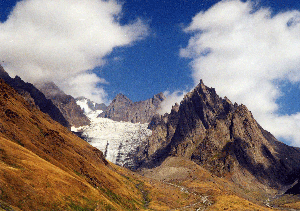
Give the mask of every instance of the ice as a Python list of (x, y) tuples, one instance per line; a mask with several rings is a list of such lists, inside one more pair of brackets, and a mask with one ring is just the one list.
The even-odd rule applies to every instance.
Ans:
[(147, 138), (152, 134), (152, 131), (148, 129), (148, 124), (135, 123), (125, 122), (120, 122), (114, 121), (110, 119), (97, 117), (103, 111), (99, 110), (92, 111), (89, 107), (86, 100), (81, 100), (76, 102), (84, 111), (87, 116), (91, 121), (90, 125), (77, 128), (73, 127), (72, 126), (71, 130), (77, 132), (81, 132), (86, 141), (103, 152), (107, 160), (119, 165), (123, 166), (132, 167), (134, 160), (133, 156), (139, 148), (139, 146), (145, 142)]

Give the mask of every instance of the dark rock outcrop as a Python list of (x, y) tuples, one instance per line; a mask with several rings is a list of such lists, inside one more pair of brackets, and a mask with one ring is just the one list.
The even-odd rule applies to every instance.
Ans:
[(44, 94), (33, 85), (34, 84), (24, 82), (19, 76), (14, 77), (16, 78), (11, 78), (8, 73), (4, 70), (2, 66), (0, 64), (0, 78), (1, 78), (8, 84), (12, 87), (30, 103), (37, 106), (42, 112), (46, 113), (54, 120), (66, 127), (70, 127), (69, 123), (57, 107), (54, 105), (52, 101), (46, 98)]
[(76, 104), (76, 100), (71, 96), (66, 94), (61, 90), (52, 82), (49, 82), (45, 83), (39, 83), (34, 85), (44, 94), (46, 98), (52, 101), (54, 105), (58, 108), (66, 120), (68, 121), (69, 125), (77, 127), (87, 125), (90, 123), (89, 119), (86, 117), (80, 107)]
[(191, 92), (187, 94), (178, 107), (178, 106), (173, 107), (172, 112), (163, 116), (154, 116), (149, 126), (153, 131), (152, 136), (148, 139), (148, 143), (136, 158), (140, 160), (140, 168), (157, 166), (169, 156), (178, 156), (188, 158), (220, 177), (228, 177), (239, 185), (255, 187), (255, 188), (262, 189), (269, 187), (279, 190), (292, 184), (297, 180), (300, 170), (300, 149), (288, 146), (278, 141), (268, 132), (263, 129), (256, 121), (245, 105), (232, 104), (226, 97), (223, 99), (218, 96), (213, 88), (208, 88), (200, 80), (200, 84)]
[(100, 116), (105, 118), (109, 118), (116, 121), (125, 121), (135, 123), (146, 123), (150, 122), (152, 117), (156, 114), (157, 114), (157, 111), (160, 107), (161, 102), (165, 99), (165, 97), (162, 92), (158, 94), (153, 96), (153, 98), (144, 101), (134, 102), (133, 102), (124, 95), (122, 94), (118, 94), (108, 107), (105, 112), (103, 112)]
[(123, 94), (118, 94), (113, 100), (107, 108), (100, 116), (101, 117), (107, 118), (111, 119), (115, 121), (128, 121), (129, 117), (129, 113), (128, 109), (133, 105), (133, 102)]
[(285, 192), (285, 194), (287, 194), (300, 195), (300, 183), (297, 181), (295, 185), (294, 185)]

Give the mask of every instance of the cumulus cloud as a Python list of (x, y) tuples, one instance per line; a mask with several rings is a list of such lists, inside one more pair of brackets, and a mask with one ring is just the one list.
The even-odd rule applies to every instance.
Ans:
[(112, 52), (113, 48), (132, 44), (133, 42), (142, 38), (147, 34), (147, 28), (139, 18), (133, 23), (126, 25), (121, 25), (118, 21), (122, 11), (122, 6), (114, 0), (88, 0), (84, 1), (78, 0), (24, 0), (17, 3), (6, 22), (0, 24), (0, 54), (3, 65), (11, 76), (18, 75), (25, 80), (32, 82), (43, 80), (51, 80), (58, 84), (67, 93), (73, 94), (74, 96), (87, 95), (93, 100), (99, 102), (105, 101), (106, 94), (101, 85), (102, 79), (98, 78), (97, 75), (87, 72), (98, 66), (105, 64), (104, 57)]
[(192, 58), (193, 78), (196, 85), (202, 77), (205, 84), (209, 86), (215, 87), (217, 92), (222, 96), (226, 96), (233, 101), (247, 105), (261, 125), (279, 138), (284, 138), (294, 145), (300, 145), (300, 127), (299, 123), (300, 113), (292, 115), (281, 116), (277, 114), (279, 107), (276, 103), (277, 99), (284, 94), (276, 85), (276, 82), (281, 81), (300, 82), (300, 12), (295, 10), (283, 12), (274, 15), (270, 9), (266, 8), (255, 8), (251, 1), (243, 2), (236, 0), (219, 2), (208, 10), (197, 14), (185, 31), (192, 34), (187, 47), (181, 50), (180, 54), (184, 57)]
[(67, 78), (69, 80), (59, 81), (57, 85), (60, 87), (64, 87), (65, 89), (69, 90), (69, 94), (73, 96), (83, 96), (89, 99), (93, 99), (96, 97), (103, 100), (108, 98), (106, 97), (108, 97), (104, 89), (100, 86), (97, 87), (97, 84), (109, 84), (103, 79), (98, 77), (96, 74), (92, 73), (83, 73), (78, 75)]
[(166, 98), (163, 102), (162, 100), (161, 106), (160, 104), (161, 107), (158, 111), (159, 114), (164, 115), (166, 113), (170, 113), (170, 112), (172, 108), (175, 104), (176, 103), (180, 103), (184, 96), (187, 92), (183, 91), (176, 91), (172, 93), (171, 93), (168, 91), (167, 90), (164, 94)]

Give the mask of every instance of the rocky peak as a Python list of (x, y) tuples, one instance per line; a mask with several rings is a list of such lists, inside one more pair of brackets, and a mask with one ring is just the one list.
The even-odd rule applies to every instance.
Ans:
[(4, 81), (12, 87), (24, 98), (31, 104), (32, 104), (36, 106), (43, 112), (49, 114), (50, 117), (61, 124), (66, 127), (70, 127), (70, 125), (58, 108), (54, 105), (52, 101), (47, 99), (43, 93), (36, 88), (33, 84), (24, 82), (19, 76), (14, 77), (16, 78), (11, 78), (5, 70), (0, 65), (0, 78), (4, 79)]
[(171, 112), (174, 111), (174, 112), (178, 112), (179, 111), (179, 107), (180, 107), (178, 103), (174, 103), (176, 104), (172, 106)]
[(71, 96), (66, 94), (53, 82), (47, 82), (45, 83), (40, 83), (36, 84), (36, 85), (40, 91), (44, 94), (47, 99), (52, 101), (53, 104), (57, 107), (64, 117), (68, 122), (70, 126), (74, 126), (77, 127), (87, 125), (90, 123), (89, 119), (86, 117), (81, 109), (77, 104), (75, 99)]
[(160, 107), (161, 102), (166, 98), (163, 94), (164, 93), (160, 93), (156, 95), (155, 95), (150, 99), (144, 100), (146, 101), (133, 102), (123, 94), (118, 94), (111, 103), (108, 107), (107, 110), (100, 115), (102, 117), (109, 118), (116, 121), (125, 121), (135, 123), (148, 123), (150, 122), (152, 117), (157, 113), (157, 111)]
[(111, 104), (115, 106), (122, 106), (126, 107), (132, 105), (133, 103), (128, 97), (121, 93), (119, 93), (113, 100)]
[(131, 100), (126, 96), (122, 93), (118, 93), (114, 99), (113, 101), (116, 100), (116, 101), (121, 100), (122, 101), (123, 100), (131, 102)]
[(61, 90), (60, 90), (58, 86), (53, 82), (46, 82), (44, 83), (39, 83), (35, 84), (39, 89), (41, 91), (49, 98), (51, 97), (60, 96), (67, 95)]
[(4, 70), (4, 69), (0, 64), (0, 78), (5, 79), (3, 80), (11, 79), (11, 78), (8, 73)]
[(300, 172), (300, 161), (294, 158), (300, 157), (300, 149), (289, 147), (278, 141), (269, 133), (261, 128), (245, 105), (232, 104), (230, 100), (226, 98), (223, 99), (217, 95), (215, 89), (205, 86), (202, 79), (192, 92), (188, 93), (181, 102), (179, 107), (175, 105), (170, 114), (153, 118), (149, 127), (152, 131), (152, 136), (148, 138), (148, 143), (138, 156), (142, 167), (150, 167), (157, 166), (169, 156), (176, 156), (188, 158), (218, 176), (229, 177), (239, 185), (249, 184), (256, 188), (274, 188), (278, 190), (294, 182), (297, 177), (295, 172)]
[(181, 103), (179, 110), (180, 121), (188, 123), (184, 128), (187, 130), (181, 131), (183, 136), (188, 133), (192, 131), (199, 124), (207, 129), (214, 125), (218, 118), (227, 117), (225, 116), (235, 108), (230, 101), (224, 100), (218, 96), (214, 88), (210, 88), (204, 85), (202, 79), (199, 84), (196, 86), (194, 90), (186, 95)]
[(159, 103), (166, 99), (166, 98), (162, 92), (161, 93), (154, 95), (152, 99), (153, 99), (153, 102), (158, 102)]

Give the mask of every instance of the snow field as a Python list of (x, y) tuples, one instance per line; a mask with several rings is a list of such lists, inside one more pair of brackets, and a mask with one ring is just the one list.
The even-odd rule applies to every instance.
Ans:
[(103, 152), (107, 160), (108, 160), (118, 165), (123, 166), (131, 167), (133, 164), (134, 155), (138, 149), (140, 145), (146, 141), (147, 137), (151, 136), (152, 131), (148, 129), (147, 130), (148, 124), (135, 123), (125, 122), (120, 122), (114, 121), (110, 119), (97, 117), (103, 111), (99, 110), (93, 111), (88, 105), (86, 100), (81, 100), (76, 102), (84, 111), (88, 118), (90, 119), (91, 123), (90, 125), (77, 128), (72, 127), (72, 131), (76, 132), (80, 131), (85, 139), (89, 143)]

